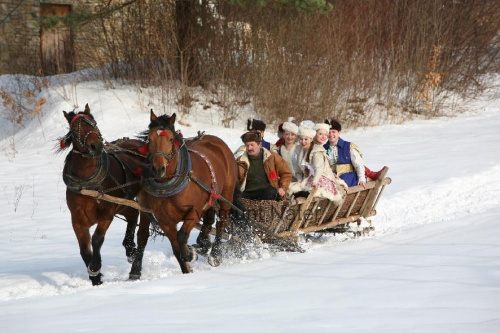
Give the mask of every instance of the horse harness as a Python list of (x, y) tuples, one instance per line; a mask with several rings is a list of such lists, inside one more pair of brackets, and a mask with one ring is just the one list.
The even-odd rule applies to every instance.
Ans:
[[(177, 149), (179, 156), (175, 173), (171, 176), (169, 181), (163, 183), (155, 181), (153, 178), (143, 178), (143, 187), (146, 191), (154, 196), (161, 197), (169, 197), (177, 194), (183, 191), (187, 186), (190, 180), (192, 180), (210, 194), (208, 206), (211, 207), (217, 204), (217, 200), (221, 198), (219, 193), (213, 165), (205, 154), (191, 148), (187, 148), (185, 144), (185, 140), (179, 137), (176, 132), (176, 139), (182, 142), (182, 145)], [(210, 170), (211, 178), (211, 185), (209, 186), (193, 174), (191, 156), (190, 158), (189, 152), (196, 154), (204, 160)], [(169, 160), (176, 154), (176, 150), (172, 149), (170, 153), (166, 154), (163, 152), (156, 152), (148, 154), (148, 164), (154, 155), (161, 155)], [(190, 140), (202, 140), (203, 137), (203, 133), (198, 133), (198, 136)]]
[[(93, 190), (97, 190), (102, 193), (110, 192), (117, 189), (121, 189), (126, 198), (132, 199), (135, 195), (129, 186), (141, 182), (138, 180), (133, 182), (124, 162), (118, 156), (119, 153), (128, 152), (121, 149), (116, 149), (117, 146), (109, 144), (105, 145), (110, 148), (109, 152), (104, 149), (100, 157), (96, 157), (89, 153), (83, 153), (74, 149), (66, 156), (63, 172), (63, 180), (67, 187), (73, 192), (80, 193), (82, 189)], [(71, 129), (72, 136), (75, 142), (85, 149), (88, 147), (85, 143), (88, 137), (92, 133), (96, 133), (102, 142), (102, 136), (94, 120), (88, 116), (80, 114), (72, 118), (71, 125), (76, 121), (81, 120), (78, 124), (78, 130)], [(80, 178), (75, 176), (71, 171), (72, 154), (79, 154), (86, 158), (97, 158), (97, 164), (96, 169), (92, 175), (87, 178)], [(117, 161), (125, 176), (125, 184), (120, 184), (113, 175), (109, 173), (110, 155)], [(94, 130), (90, 131), (84, 136), (83, 141), (80, 137), (81, 129), (81, 121), (88, 123)], [(108, 176), (116, 185), (115, 187), (104, 189), (102, 187), (104, 181)]]
[[(87, 153), (83, 152), (75, 151), (78, 153), (82, 154), (83, 156), (87, 156), (94, 157), (93, 154), (86, 143), (87, 139), (90, 134), (96, 134), (102, 142), (103, 139), (99, 129), (98, 128), (96, 123), (90, 116), (83, 114), (77, 114), (71, 121), (70, 126), (78, 120), (77, 131), (73, 128), (70, 129), (74, 142), (79, 145), (87, 151)], [(82, 140), (80, 137), (82, 121), (90, 125), (94, 130), (88, 131)]]

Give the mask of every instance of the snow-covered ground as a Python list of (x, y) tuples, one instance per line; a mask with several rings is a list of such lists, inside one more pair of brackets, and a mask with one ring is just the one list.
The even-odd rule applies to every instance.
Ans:
[[(363, 151), (366, 164), (375, 171), (387, 164), (393, 182), (386, 189), (372, 220), (376, 229), (372, 236), (354, 239), (324, 236), (306, 244), (306, 253), (272, 253), (264, 251), (261, 256), (242, 259), (227, 258), (218, 268), (211, 267), (202, 256), (193, 266), (194, 274), (182, 275), (168, 241), (161, 238), (150, 241), (146, 250), (142, 280), (133, 283), (127, 280), (130, 267), (121, 244), (126, 223), (115, 218), (102, 249), (104, 285), (91, 287), (71, 226), (62, 177), (64, 154), (54, 155), (53, 150), (57, 138), (69, 130), (61, 110), (71, 111), (77, 100), (80, 111), (88, 102), (103, 135), (109, 141), (125, 136), (132, 137), (148, 126), (150, 106), (163, 113), (129, 86), (106, 91), (100, 81), (44, 90), (41, 96), (47, 99), (41, 116), (17, 131), (15, 137), (4, 106), (0, 106), (0, 171), (0, 332), (235, 332), (500, 332), (500, 121), (499, 98), (478, 100), (466, 105), (469, 111), (457, 117), (413, 121), (400, 125), (387, 125), (343, 131), (343, 137), (356, 143)], [(214, 109), (203, 110), (201, 103), (181, 120), (184, 125), (178, 125), (186, 136), (193, 136), (199, 129), (220, 136), (234, 149), (240, 145), (239, 138), (244, 129), (241, 120), (233, 130), (219, 126), (219, 112)], [(0, 87), (7, 88), (12, 81), (11, 76), (0, 76)], [(268, 140), (275, 141), (276, 135), (272, 129), (265, 133)], [(177, 111), (173, 101), (164, 108), (168, 112)], [(243, 117), (252, 113), (249, 107), (241, 112)]]

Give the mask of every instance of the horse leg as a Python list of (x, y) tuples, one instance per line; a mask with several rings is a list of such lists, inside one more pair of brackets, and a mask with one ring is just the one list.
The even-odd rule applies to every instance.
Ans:
[(211, 243), (209, 237), (210, 232), (215, 219), (215, 211), (212, 207), (203, 214), (203, 224), (200, 232), (197, 238), (196, 242), (198, 246), (198, 251), (203, 254), (206, 254), (209, 250), (212, 244)]
[(163, 221), (159, 221), (159, 225), (161, 226), (163, 231), (167, 237), (170, 241), (173, 252), (180, 266), (182, 273), (186, 274), (187, 273), (192, 273), (192, 270), (187, 262), (183, 260), (177, 234), (178, 234), (175, 223), (171, 226), (166, 223), (163, 223)]
[(140, 221), (139, 228), (137, 234), (137, 242), (138, 244), (136, 254), (132, 264), (131, 270), (129, 274), (129, 280), (137, 280), (141, 278), (142, 265), (143, 257), (145, 248), (147, 244), (149, 236), (149, 232), (150, 220), (153, 218), (151, 214), (142, 212), (140, 214)]
[(98, 223), (98, 225), (92, 237), (92, 251), (93, 249), (92, 257), (88, 266), (89, 277), (94, 285), (98, 285), (102, 284), (100, 270), (102, 266), (102, 262), (101, 255), (100, 251), (104, 241), (106, 232), (109, 227), (111, 220), (106, 220)]
[(195, 248), (191, 246), (188, 246), (187, 243), (189, 236), (189, 232), (187, 232), (181, 229), (177, 234), (177, 238), (178, 240), (181, 253), (181, 258), (184, 262), (188, 262), (187, 263), (196, 261), (198, 258), (197, 252)]
[(134, 241), (135, 236), (135, 232), (137, 225), (137, 221), (139, 214), (138, 210), (132, 209), (125, 216), (127, 223), (126, 232), (122, 244), (125, 247), (127, 259), (130, 264), (134, 262), (137, 251), (136, 245)]
[(79, 245), (80, 253), (86, 267), (88, 267), (90, 263), (92, 256), (92, 249), (90, 243), (90, 236), (89, 229), (83, 226), (74, 220), (72, 222), (73, 229), (77, 239)]
[(228, 220), (229, 210), (229, 206), (224, 203), (220, 205), (219, 215), (218, 213), (219, 218), (216, 224), (216, 233), (215, 237), (210, 254), (208, 258), (208, 261), (211, 266), (216, 267), (220, 265), (222, 261), (222, 251), (221, 247), (222, 243), (222, 232), (224, 229)]
[(198, 256), (194, 247), (187, 245), (188, 239), (191, 231), (194, 227), (199, 221), (201, 216), (196, 209), (192, 208), (183, 218), (183, 224), (177, 234), (177, 239), (179, 244), (179, 248), (181, 253), (181, 259), (186, 262), (192, 262), (196, 260)]

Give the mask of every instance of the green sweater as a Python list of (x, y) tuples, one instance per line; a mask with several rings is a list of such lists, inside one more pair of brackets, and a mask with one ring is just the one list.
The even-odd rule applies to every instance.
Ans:
[(255, 157), (248, 155), (249, 163), (249, 168), (248, 170), (245, 191), (254, 191), (267, 188), (270, 186), (267, 175), (264, 168), (263, 155), (263, 150), (261, 150), (259, 155)]

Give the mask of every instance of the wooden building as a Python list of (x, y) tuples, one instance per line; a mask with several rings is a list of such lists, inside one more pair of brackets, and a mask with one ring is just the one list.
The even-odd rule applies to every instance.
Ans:
[(92, 33), (92, 25), (87, 25), (82, 28), (74, 29), (60, 23), (49, 28), (44, 27), (42, 19), (50, 16), (63, 17), (75, 10), (85, 10), (92, 12), (96, 6), (100, 5), (103, 1), (91, 0), (50, 0), (46, 1), (26, 0), (0, 0), (0, 74), (54, 75), (70, 72), (90, 66), (81, 55), (81, 46), (86, 34)]

